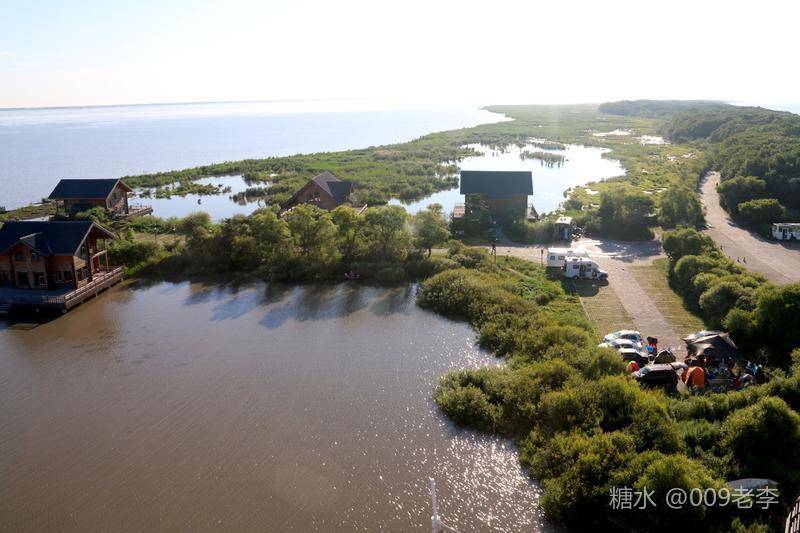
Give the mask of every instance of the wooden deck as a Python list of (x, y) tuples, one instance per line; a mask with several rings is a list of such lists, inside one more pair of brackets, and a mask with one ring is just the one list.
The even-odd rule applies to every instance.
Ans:
[(153, 210), (152, 206), (146, 205), (135, 204), (131, 204), (128, 208), (128, 213), (119, 215), (118, 218), (125, 220), (131, 218), (151, 214)]
[(123, 280), (123, 271), (120, 266), (109, 270), (96, 272), (90, 282), (76, 290), (55, 291), (28, 289), (0, 288), (0, 312), (8, 313), (12, 308), (21, 307), (57, 310), (64, 312), (82, 303)]

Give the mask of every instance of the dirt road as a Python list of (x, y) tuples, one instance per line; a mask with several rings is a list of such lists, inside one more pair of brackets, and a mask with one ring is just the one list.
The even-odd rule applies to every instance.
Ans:
[(742, 264), (752, 271), (762, 275), (774, 283), (782, 284), (800, 281), (800, 244), (769, 240), (750, 232), (734, 223), (719, 203), (719, 195), (716, 188), (720, 180), (720, 173), (711, 172), (705, 176), (700, 188), (701, 198), (706, 210), (707, 228), (704, 232), (711, 237), (733, 261), (744, 258)]

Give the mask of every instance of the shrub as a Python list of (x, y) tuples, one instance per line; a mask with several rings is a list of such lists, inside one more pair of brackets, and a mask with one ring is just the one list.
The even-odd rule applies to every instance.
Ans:
[(501, 417), (501, 408), (489, 402), (486, 394), (477, 387), (471, 384), (466, 386), (446, 387), (440, 388), (436, 395), (436, 401), (440, 408), (456, 423), (483, 430), (489, 431), (497, 427)]
[(800, 416), (790, 408), (781, 398), (767, 397), (750, 406), (737, 410), (723, 422), (721, 446), (725, 449), (730, 449), (741, 468), (742, 477), (764, 477), (776, 480), (782, 484), (784, 494), (788, 496), (795, 493), (800, 486)]
[(737, 205), (737, 209), (739, 218), (744, 221), (753, 224), (770, 224), (776, 222), (780, 222), (786, 219), (787, 213), (786, 208), (776, 199), (770, 198), (745, 201)]

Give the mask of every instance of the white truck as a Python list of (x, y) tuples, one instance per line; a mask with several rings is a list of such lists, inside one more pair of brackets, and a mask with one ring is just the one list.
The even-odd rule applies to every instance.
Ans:
[(570, 278), (585, 279), (603, 281), (608, 280), (608, 272), (601, 269), (595, 261), (584, 257), (573, 257), (566, 259), (563, 269), (565, 277)]
[(800, 240), (800, 223), (773, 223), (771, 233), (772, 237), (778, 240), (790, 241), (791, 240)]
[(588, 259), (588, 254), (584, 248), (549, 248), (547, 251), (547, 266), (553, 268), (563, 269), (564, 266), (568, 258), (582, 257)]

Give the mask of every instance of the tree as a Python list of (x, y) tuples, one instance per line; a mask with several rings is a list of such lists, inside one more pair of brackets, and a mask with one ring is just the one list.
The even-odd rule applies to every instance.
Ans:
[(411, 241), (411, 235), (407, 224), (408, 214), (402, 206), (390, 205), (368, 209), (364, 214), (365, 232), (365, 240), (369, 256), (372, 260), (381, 261), (399, 261), (404, 259), (408, 251)]
[(780, 366), (785, 367), (789, 366), (789, 353), (800, 345), (800, 283), (778, 286), (769, 285), (760, 291), (756, 306), (755, 313), (758, 329), (762, 333), (764, 343), (772, 349), (774, 362)]
[(711, 238), (693, 229), (687, 228), (665, 232), (662, 239), (664, 251), (674, 263), (685, 255), (700, 255), (707, 251), (713, 250), (714, 246), (713, 242)]
[(740, 203), (750, 200), (763, 198), (766, 193), (766, 181), (753, 176), (738, 176), (721, 182), (718, 187), (718, 192), (720, 196), (720, 202), (722, 206), (734, 215), (738, 214), (737, 207)]
[(650, 216), (653, 209), (653, 200), (648, 196), (636, 190), (624, 187), (605, 191), (601, 194), (600, 203), (597, 213), (600, 219), (602, 233), (608, 236), (627, 239), (648, 239), (652, 237), (652, 233), (649, 228), (650, 224)]
[(303, 258), (307, 262), (305, 266), (310, 267), (309, 263), (313, 261), (323, 264), (328, 263), (335, 255), (334, 241), (336, 232), (335, 227), (331, 219), (330, 213), (310, 204), (302, 204), (293, 208), (285, 217), (294, 242)]
[(738, 300), (749, 291), (739, 283), (732, 281), (721, 281), (711, 284), (709, 288), (699, 297), (699, 306), (705, 313), (714, 327), (721, 327), (723, 320), (731, 309), (735, 307)]
[(721, 449), (730, 450), (740, 466), (742, 477), (753, 477), (774, 479), (781, 483), (782, 492), (786, 494), (795, 494), (800, 484), (800, 416), (789, 407), (783, 399), (769, 396), (764, 398), (755, 404), (738, 410), (729, 416), (722, 425)]
[(697, 194), (687, 186), (674, 184), (661, 194), (658, 203), (658, 219), (661, 226), (668, 228), (684, 225), (696, 227), (703, 223), (703, 209)]
[(357, 259), (363, 252), (363, 247), (362, 239), (364, 232), (364, 218), (359, 215), (355, 210), (347, 206), (340, 206), (332, 211), (331, 217), (336, 227), (336, 239), (337, 247), (344, 263), (349, 263)]
[(278, 268), (294, 255), (292, 244), (292, 236), (286, 221), (278, 217), (274, 211), (268, 210), (259, 210), (250, 216), (250, 228), (257, 245), (262, 262), (270, 265), (273, 269)]
[(421, 211), (416, 214), (413, 219), (414, 240), (415, 246), (428, 250), (428, 256), (430, 257), (433, 247), (439, 245), (443, 244), (450, 238), (450, 232), (448, 226), (448, 222), (444, 214), (441, 204), (436, 203), (428, 206), (426, 210)]
[(782, 221), (786, 219), (787, 213), (786, 209), (777, 199), (771, 198), (766, 198), (762, 199), (750, 200), (738, 204), (737, 209), (740, 218), (743, 220), (752, 224), (761, 224), (765, 223), (769, 224)]

